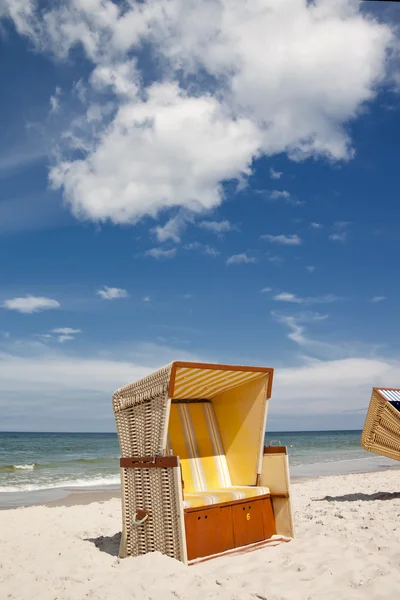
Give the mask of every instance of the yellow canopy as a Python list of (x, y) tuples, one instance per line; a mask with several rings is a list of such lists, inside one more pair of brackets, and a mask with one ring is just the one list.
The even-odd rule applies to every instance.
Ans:
[(169, 385), (169, 397), (172, 399), (210, 399), (225, 391), (265, 376), (269, 375), (268, 381), (267, 398), (270, 398), (272, 385), (273, 369), (262, 367), (236, 366), (221, 364), (217, 364), (186, 362), (173, 362), (172, 366)]

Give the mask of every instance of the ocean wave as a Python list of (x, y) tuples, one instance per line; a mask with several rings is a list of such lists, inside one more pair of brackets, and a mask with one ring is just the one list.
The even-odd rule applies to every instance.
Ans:
[(0, 473), (5, 472), (14, 472), (20, 470), (24, 470), (31, 471), (35, 469), (37, 464), (33, 463), (31, 464), (10, 465), (8, 465), (0, 466)]
[[(331, 457), (324, 460), (318, 460), (319, 456), (312, 457), (307, 461), (301, 461), (301, 458), (297, 458), (297, 460), (292, 460), (290, 464), (291, 467), (305, 467), (317, 465), (323, 465), (333, 463), (345, 463), (359, 461), (376, 461), (379, 457), (378, 455), (372, 455), (370, 456), (360, 456), (344, 458)], [(381, 459), (388, 460), (384, 457), (380, 457)]]
[(68, 465), (73, 467), (74, 464), (100, 466), (115, 462), (117, 466), (118, 464), (119, 457), (112, 456), (112, 457), (83, 458), (69, 459), (62, 461), (50, 463), (42, 463), (22, 464), (12, 465), (14, 464), (4, 465), (0, 465), (0, 473), (11, 473), (17, 471), (30, 470), (28, 471), (44, 469), (59, 469)]
[(78, 489), (87, 487), (92, 488), (100, 487), (99, 488), (114, 486), (119, 486), (120, 482), (120, 475), (112, 475), (114, 476), (102, 477), (97, 477), (89, 479), (61, 480), (55, 482), (29, 483), (19, 485), (1, 486), (0, 497), (2, 492), (31, 492), (43, 490), (56, 489), (64, 488), (72, 491), (76, 488)]
[(75, 462), (79, 463), (90, 464), (98, 464), (106, 462), (115, 461), (119, 460), (120, 457), (114, 456), (110, 456), (112, 457), (91, 458), (84, 458), (72, 459), (67, 462), (75, 463)]

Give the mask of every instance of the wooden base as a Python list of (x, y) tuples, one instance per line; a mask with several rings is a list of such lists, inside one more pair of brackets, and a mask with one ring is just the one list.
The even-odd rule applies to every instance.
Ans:
[(188, 560), (219, 554), (226, 551), (266, 540), (276, 533), (275, 522), (270, 495), (233, 502), (185, 510), (185, 523)]
[(227, 556), (240, 555), (252, 552), (269, 547), (274, 547), (283, 543), (288, 543), (292, 539), (285, 536), (279, 536), (275, 535), (275, 536), (266, 540), (245, 546), (240, 547), (231, 549), (222, 553), (217, 554), (199, 558), (188, 561), (188, 566), (193, 566), (213, 559)]

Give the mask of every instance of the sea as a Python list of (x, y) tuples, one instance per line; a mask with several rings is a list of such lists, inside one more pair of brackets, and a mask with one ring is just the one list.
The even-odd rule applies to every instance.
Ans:
[[(79, 491), (113, 491), (119, 489), (119, 448), (117, 435), (113, 433), (26, 433), (0, 432), (0, 509), (23, 506), (61, 499), (71, 493)], [(280, 432), (266, 433), (265, 444), (288, 446), (291, 480), (329, 475), (366, 472), (399, 467), (398, 462), (366, 452), (360, 445), (361, 431), (315, 431), (311, 432)]]

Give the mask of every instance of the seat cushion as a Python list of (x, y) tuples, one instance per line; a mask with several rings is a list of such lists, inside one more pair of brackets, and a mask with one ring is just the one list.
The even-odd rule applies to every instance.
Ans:
[(224, 488), (216, 490), (211, 490), (204, 492), (200, 492), (184, 494), (184, 508), (193, 508), (217, 504), (255, 497), (271, 493), (268, 487), (256, 486), (233, 486), (235, 487)]

